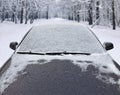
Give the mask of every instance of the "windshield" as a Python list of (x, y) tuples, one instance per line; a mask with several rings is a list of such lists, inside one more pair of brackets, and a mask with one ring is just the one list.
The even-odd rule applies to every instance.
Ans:
[(76, 53), (103, 53), (104, 51), (103, 47), (101, 45), (94, 35), (87, 29), (82, 26), (78, 25), (51, 25), (47, 26), (45, 25), (41, 25), (43, 26), (38, 26), (33, 28), (28, 34), (21, 44), (19, 49), (18, 52), (28, 52), (39, 53), (43, 53), (62, 52), (67, 51), (65, 52)]

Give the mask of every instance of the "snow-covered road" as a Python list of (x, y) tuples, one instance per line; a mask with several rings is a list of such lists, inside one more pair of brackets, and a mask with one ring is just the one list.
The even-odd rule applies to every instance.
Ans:
[[(29, 29), (33, 26), (44, 24), (51, 23), (65, 23), (67, 24), (72, 23), (76, 23), (78, 22), (74, 22), (61, 19), (52, 19), (48, 20), (39, 20), (34, 22), (34, 24), (30, 25), (31, 24), (23, 25), (25, 24), (20, 25), (22, 24), (16, 24), (9, 22), (0, 23), (0, 67), (6, 62), (8, 58), (12, 55), (13, 51), (9, 48), (9, 43), (13, 41), (15, 41), (19, 42)], [(109, 42), (109, 41), (114, 43), (115, 47), (113, 50), (109, 51), (110, 55), (120, 64), (120, 47), (119, 49), (120, 45), (120, 28), (116, 29), (118, 30), (113, 30), (109, 28), (105, 27), (98, 26), (100, 27), (95, 27), (92, 29), (94, 32), (98, 37), (102, 43), (105, 42)]]

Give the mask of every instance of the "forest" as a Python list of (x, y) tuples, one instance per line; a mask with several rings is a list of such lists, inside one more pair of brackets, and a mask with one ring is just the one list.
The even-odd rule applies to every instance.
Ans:
[(116, 28), (116, 26), (120, 27), (120, 0), (0, 0), (0, 23), (4, 22), (5, 21), (10, 21), (15, 23), (26, 24), (28, 23), (32, 24), (36, 19), (45, 19), (56, 18), (60, 18), (77, 21), (78, 22), (86, 22), (90, 25), (94, 26), (95, 25), (100, 25), (112, 27), (114, 31)]

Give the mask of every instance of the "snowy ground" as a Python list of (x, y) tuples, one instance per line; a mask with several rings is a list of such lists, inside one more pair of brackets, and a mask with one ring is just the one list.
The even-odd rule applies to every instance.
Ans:
[(108, 52), (115, 61), (120, 64), (120, 28), (115, 29), (117, 30), (112, 30), (111, 28), (102, 26), (97, 26), (92, 29), (102, 43), (107, 42), (112, 42), (114, 45), (114, 49), (113, 49), (109, 51)]
[[(9, 48), (9, 43), (13, 41), (15, 41), (20, 42), (20, 41), (27, 31), (33, 26), (44, 24), (51, 23), (56, 23), (56, 22), (60, 23), (64, 23), (68, 24), (71, 23), (75, 23), (77, 22), (73, 22), (61, 19), (52, 19), (48, 20), (39, 20), (34, 22), (34, 24), (30, 25), (31, 24), (23, 25), (25, 24), (19, 25), (21, 24), (16, 24), (9, 22), (0, 23), (0, 67), (6, 62), (8, 58), (12, 55), (13, 51)], [(113, 58), (116, 61), (120, 64), (120, 47), (119, 49), (120, 45), (120, 28), (116, 29), (118, 30), (113, 30), (109, 28), (105, 27), (97, 26), (92, 29), (94, 32), (98, 37), (102, 43), (105, 42), (113, 42), (115, 46), (116, 47), (112, 50), (108, 52)]]

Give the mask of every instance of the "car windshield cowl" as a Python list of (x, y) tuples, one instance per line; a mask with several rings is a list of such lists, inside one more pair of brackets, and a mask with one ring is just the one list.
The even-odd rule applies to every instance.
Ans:
[(92, 55), (89, 53), (85, 53), (71, 52), (64, 51), (62, 52), (39, 52), (25, 51), (20, 51), (16, 53), (19, 54), (23, 54), (36, 55), (70, 55), (68, 54), (75, 55)]

